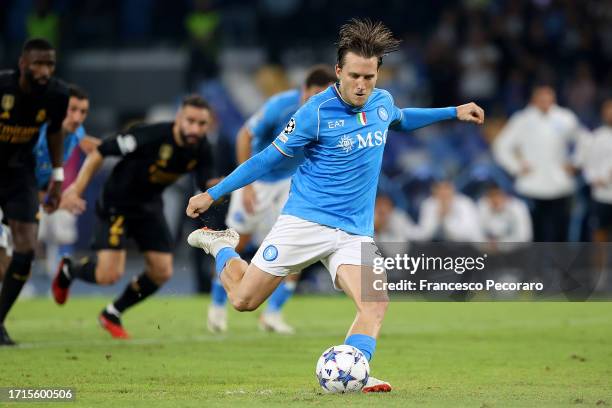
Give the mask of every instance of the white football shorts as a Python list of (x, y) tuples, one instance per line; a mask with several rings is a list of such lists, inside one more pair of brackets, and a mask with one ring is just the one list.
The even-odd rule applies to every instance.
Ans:
[(243, 189), (238, 189), (232, 193), (226, 221), (227, 226), (234, 229), (240, 234), (251, 234), (255, 244), (259, 244), (270, 231), (275, 222), (279, 216), (283, 207), (287, 200), (291, 184), (291, 178), (287, 178), (276, 182), (265, 182), (257, 181), (252, 184), (256, 195), (257, 201), (254, 213), (249, 213), (245, 210), (243, 202)]
[(293, 273), (298, 273), (308, 266), (320, 260), (330, 273), (334, 288), (339, 289), (336, 285), (336, 276), (338, 267), (343, 264), (354, 265), (362, 265), (362, 243), (368, 243), (372, 245), (364, 246), (371, 254), (363, 259), (373, 259), (377, 249), (372, 237), (349, 234), (344, 231), (312, 222), (290, 215), (281, 215), (259, 248), (251, 262), (260, 269), (275, 276), (286, 276)]

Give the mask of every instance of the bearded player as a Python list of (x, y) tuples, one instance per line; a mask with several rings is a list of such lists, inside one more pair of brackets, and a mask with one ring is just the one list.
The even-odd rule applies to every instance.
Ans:
[(53, 77), (56, 65), (56, 52), (50, 43), (43, 39), (31, 39), (24, 44), (19, 61), (19, 71), (0, 71), (0, 206), (11, 230), (13, 250), (0, 293), (0, 346), (15, 344), (6, 331), (4, 324), (6, 318), (29, 276), (37, 239), (37, 215), (39, 207), (38, 190), (35, 174), (36, 161), (33, 152), (41, 127), (47, 124), (47, 139), (51, 165), (51, 175), (46, 187), (47, 195), (44, 201), (44, 210), (52, 213), (58, 206), (64, 177), (62, 157), (62, 123), (66, 114), (69, 98), (68, 87), (61, 81)]
[(207, 189), (213, 166), (211, 148), (206, 138), (206, 132), (210, 123), (210, 106), (201, 97), (194, 95), (184, 99), (174, 121), (134, 127), (105, 141), (88, 155), (74, 183), (66, 189), (62, 197), (61, 207), (77, 213), (84, 211), (86, 203), (81, 197), (93, 176), (100, 167), (106, 157), (114, 156), (121, 157), (110, 175), (96, 204), (97, 223), (93, 244), (96, 254), (76, 261), (67, 257), (60, 262), (56, 276), (52, 284), (52, 292), (56, 303), (61, 305), (66, 302), (71, 284), (76, 280), (98, 285), (112, 285), (120, 279), (125, 271), (127, 238), (133, 238), (144, 256), (145, 270), (128, 284), (121, 295), (103, 309), (98, 317), (99, 324), (115, 338), (130, 338), (121, 321), (123, 313), (129, 308), (141, 302), (157, 291), (172, 275), (172, 254), (173, 240), (164, 216), (162, 197), (163, 190), (185, 173), (194, 172), (200, 189)]

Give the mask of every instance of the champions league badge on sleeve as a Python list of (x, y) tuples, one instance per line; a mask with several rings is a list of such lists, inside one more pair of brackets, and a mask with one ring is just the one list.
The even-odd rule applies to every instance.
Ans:
[(288, 135), (289, 134), (290, 134), (294, 131), (296, 126), (296, 122), (294, 118), (292, 117), (289, 121), (285, 127), (283, 132)]

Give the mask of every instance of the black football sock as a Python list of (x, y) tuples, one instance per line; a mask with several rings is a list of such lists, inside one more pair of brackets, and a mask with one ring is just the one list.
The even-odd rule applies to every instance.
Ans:
[(67, 257), (61, 259), (63, 264), (58, 276), (58, 285), (62, 288), (68, 288), (72, 281), (73, 272), (72, 269), (72, 259)]
[(144, 271), (141, 275), (134, 279), (129, 283), (120, 297), (115, 300), (112, 306), (120, 313), (123, 313), (126, 309), (135, 305), (154, 293), (159, 289), (159, 286), (149, 278)]
[(14, 252), (10, 263), (7, 269), (1, 291), (0, 292), (0, 324), (2, 324), (21, 291), (29, 276), (32, 262), (34, 256), (33, 252), (24, 253)]
[(82, 280), (86, 282), (93, 283), (97, 283), (95, 274), (97, 263), (97, 259), (94, 255), (94, 257), (85, 257), (71, 267), (69, 272), (71, 276), (71, 280), (77, 279)]
[(116, 310), (112, 304), (109, 304), (102, 312), (102, 314), (105, 318), (118, 325), (121, 325), (121, 321), (120, 319), (121, 313)]

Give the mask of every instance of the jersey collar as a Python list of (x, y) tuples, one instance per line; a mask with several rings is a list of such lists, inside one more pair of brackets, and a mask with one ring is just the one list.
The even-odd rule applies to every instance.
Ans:
[(359, 107), (356, 107), (352, 105), (345, 100), (343, 99), (342, 95), (341, 95), (338, 87), (339, 83), (337, 82), (332, 86), (334, 92), (342, 104), (349, 110), (354, 113), (358, 113), (364, 110), (370, 101), (372, 94), (368, 99), (365, 104)]

